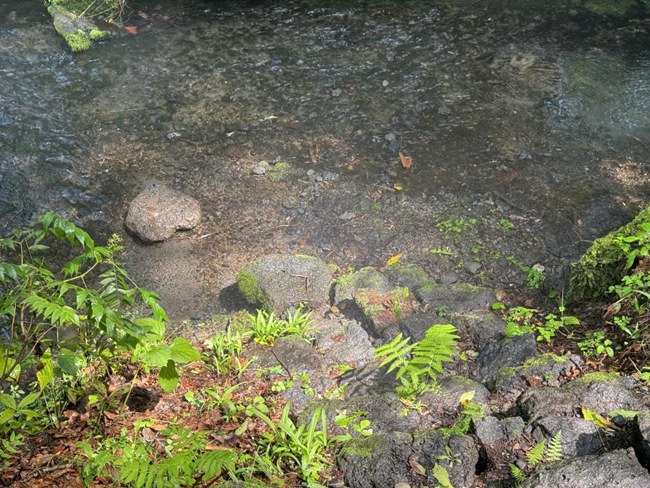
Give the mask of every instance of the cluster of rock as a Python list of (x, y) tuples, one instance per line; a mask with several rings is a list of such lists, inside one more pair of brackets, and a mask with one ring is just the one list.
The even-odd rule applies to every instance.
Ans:
[[(437, 486), (433, 471), (435, 463), (446, 469), (454, 488), (481, 486), (513, 486), (508, 463), (516, 464), (528, 474), (524, 487), (650, 487), (650, 392), (633, 378), (595, 373), (583, 375), (581, 357), (538, 354), (536, 338), (529, 334), (509, 338), (504, 335), (505, 323), (489, 309), (497, 299), (491, 290), (466, 284), (438, 285), (419, 267), (400, 263), (383, 269), (364, 268), (332, 280), (332, 270), (322, 260), (307, 256), (268, 255), (249, 264), (240, 273), (237, 281), (243, 295), (255, 306), (281, 314), (304, 303), (320, 314), (315, 323), (318, 332), (313, 345), (294, 337), (279, 338), (272, 348), (259, 347), (252, 351), (260, 367), (266, 368), (278, 365), (295, 375), (310, 378), (308, 389), (298, 383), (282, 393), (291, 402), (293, 414), (306, 422), (316, 405), (325, 406), (331, 420), (337, 412), (365, 411), (374, 434), (358, 437), (344, 445), (337, 460), (345, 485), (351, 488)], [(460, 333), (457, 358), (439, 379), (439, 389), (421, 395), (417, 408), (406, 408), (395, 392), (396, 381), (374, 359), (374, 348), (401, 334), (420, 341), (431, 326), (454, 323)], [(560, 431), (563, 460), (531, 468), (522, 454), (543, 439), (549, 442)], [(468, 433), (439, 428), (453, 426), (458, 417), (460, 396), (473, 390), (472, 402), (483, 407), (484, 417), (475, 418)], [(584, 410), (612, 419), (611, 428), (605, 429), (584, 418)], [(337, 378), (332, 374), (339, 364), (353, 368)], [(344, 398), (331, 394), (344, 388)]]

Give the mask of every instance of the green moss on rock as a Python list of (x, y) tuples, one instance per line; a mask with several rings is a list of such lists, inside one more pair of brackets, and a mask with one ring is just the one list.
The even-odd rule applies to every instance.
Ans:
[(353, 439), (345, 443), (342, 448), (339, 455), (345, 457), (354, 457), (366, 459), (370, 458), (379, 450), (386, 446), (387, 441), (382, 435), (374, 435), (367, 437), (361, 437)]
[(590, 247), (581, 257), (578, 263), (574, 265), (570, 280), (570, 299), (579, 299), (601, 298), (607, 294), (609, 287), (620, 282), (625, 273), (626, 253), (614, 242), (618, 236), (628, 236), (636, 234), (643, 223), (650, 222), (650, 205), (648, 205), (629, 223), (601, 238), (596, 239)]
[(592, 372), (583, 375), (576, 380), (583, 383), (590, 384), (596, 382), (607, 382), (614, 381), (621, 376), (617, 373), (613, 372)]
[(246, 269), (244, 269), (237, 275), (236, 282), (241, 293), (249, 303), (256, 304), (266, 310), (272, 310), (272, 305), (269, 298), (259, 287), (255, 275)]

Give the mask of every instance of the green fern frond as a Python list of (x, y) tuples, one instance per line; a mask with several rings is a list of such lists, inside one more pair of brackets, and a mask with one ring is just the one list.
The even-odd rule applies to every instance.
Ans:
[(542, 440), (531, 449), (527, 456), (527, 464), (532, 467), (538, 464), (543, 460), (546, 446), (545, 440)]
[(237, 457), (234, 451), (230, 450), (215, 450), (205, 452), (198, 460), (196, 464), (196, 470), (204, 473), (201, 481), (205, 482), (220, 475), (224, 469), (233, 473), (236, 469), (235, 464)]
[(416, 343), (413, 349), (413, 356), (408, 365), (409, 372), (413, 372), (418, 376), (426, 375), (431, 379), (435, 380), (437, 373), (441, 373), (443, 370), (442, 366), (444, 362), (449, 362), (453, 360), (456, 345), (459, 338), (456, 327), (450, 324), (443, 324), (441, 325), (435, 325), (429, 328), (422, 341)]
[(562, 452), (561, 433), (560, 429), (551, 440), (546, 450), (545, 456), (548, 462), (555, 462), (561, 460), (563, 456)]
[(408, 361), (408, 356), (416, 344), (409, 344), (411, 338), (403, 338), (401, 333), (387, 344), (381, 346), (375, 350), (375, 357), (385, 357), (380, 364), (380, 366), (384, 366), (390, 364), (388, 371), (389, 373), (398, 368), (398, 379), (404, 373), (403, 369), (406, 365)]
[(511, 473), (513, 476), (515, 480), (515, 486), (520, 486), (524, 482), (526, 478), (525, 474), (522, 469), (517, 466), (514, 464), (510, 463), (509, 466)]

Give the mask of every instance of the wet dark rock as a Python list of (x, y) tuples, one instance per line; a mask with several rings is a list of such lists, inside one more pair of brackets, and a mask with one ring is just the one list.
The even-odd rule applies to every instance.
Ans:
[(602, 455), (587, 456), (569, 459), (556, 463), (551, 463), (527, 479), (521, 487), (525, 488), (599, 488), (616, 486), (616, 488), (638, 488), (650, 485), (650, 474), (639, 463), (632, 449), (610, 451)]
[(372, 391), (364, 395), (352, 395), (348, 390), (344, 391), (347, 399), (333, 402), (329, 405), (328, 410), (334, 411), (339, 410), (345, 410), (349, 412), (364, 411), (369, 412), (363, 417), (370, 421), (373, 434), (382, 435), (398, 432), (414, 432), (421, 421), (420, 415), (412, 409), (406, 409), (393, 387), (393, 390), (379, 391)]
[(329, 320), (325, 319), (315, 322), (314, 327), (318, 330), (318, 334), (314, 346), (326, 357), (329, 364), (344, 364), (356, 367), (361, 367), (374, 359), (374, 349), (370, 341), (367, 333), (357, 321), (345, 321), (342, 323), (337, 320)]
[(201, 213), (200, 206), (197, 200), (158, 182), (152, 182), (132, 201), (129, 207), (125, 223), (128, 230), (145, 242), (157, 242), (167, 240), (178, 230), (187, 230), (192, 229), (198, 225), (201, 219)]
[(244, 267), (237, 277), (237, 283), (241, 293), (249, 303), (280, 314), (291, 308), (296, 308), (302, 303), (314, 308), (327, 304), (331, 280), (331, 273), (326, 263), (316, 257), (297, 255), (297, 256), (274, 254), (262, 257)]
[(645, 411), (639, 412), (635, 420), (635, 426), (636, 434), (635, 447), (638, 458), (642, 465), (649, 469), (650, 469), (650, 410), (643, 410)]
[(559, 356), (550, 353), (536, 356), (527, 361), (524, 365), (500, 369), (498, 373), (495, 387), (495, 391), (506, 397), (515, 398), (524, 391), (529, 388), (531, 381), (536, 381), (554, 386), (558, 382), (558, 378), (570, 371), (581, 368), (582, 362), (581, 358), (575, 355)]
[(336, 280), (333, 286), (333, 303), (338, 306), (343, 302), (353, 300), (353, 294), (356, 289), (373, 289), (379, 292), (384, 293), (391, 291), (393, 287), (389, 280), (379, 271), (375, 268), (371, 267), (366, 267), (352, 273), (347, 274), (340, 277)]
[[(463, 435), (453, 435), (447, 438), (438, 431), (432, 430), (422, 430), (414, 433), (413, 449), (415, 454), (415, 460), (427, 470), (426, 485), (435, 487), (436, 481), (431, 473), (434, 465), (438, 463), (448, 471), (451, 483), (454, 487), (463, 488), (468, 488), (474, 485), (476, 466), (479, 459), (479, 453), (471, 437)], [(449, 459), (449, 457), (456, 457), (456, 459)]]
[(367, 438), (359, 438), (345, 444), (341, 450), (338, 459), (339, 468), (344, 472), (345, 484), (351, 488), (364, 488), (391, 487), (398, 483), (409, 483), (411, 476), (408, 460), (413, 453), (411, 445), (412, 441), (412, 435), (401, 432), (396, 432), (386, 435), (373, 435)]
[(418, 299), (424, 304), (434, 309), (444, 307), (451, 312), (461, 313), (482, 310), (487, 310), (496, 301), (496, 297), (493, 291), (486, 288), (476, 286), (464, 283), (457, 283), (449, 285), (436, 284), (432, 283), (417, 289), (415, 293)]
[(473, 390), (474, 396), (470, 402), (482, 406), (485, 413), (489, 414), (491, 409), (489, 402), (490, 393), (484, 385), (463, 376), (449, 376), (440, 380), (438, 389), (423, 393), (419, 400), (431, 411), (442, 409), (448, 411), (452, 411), (460, 406), (460, 400), (462, 395)]
[(603, 437), (594, 423), (581, 418), (577, 418), (557, 416), (549, 416), (538, 419), (533, 423), (534, 427), (532, 433), (536, 442), (546, 439), (548, 443), (557, 433), (561, 431), (561, 436), (562, 452), (564, 456), (582, 456), (602, 453), (604, 450)]
[(585, 377), (574, 380), (559, 388), (546, 387), (530, 388), (521, 395), (517, 402), (524, 416), (531, 420), (548, 416), (576, 415), (576, 408), (583, 407), (606, 416), (611, 411), (620, 409), (625, 410), (637, 410), (642, 406), (647, 404), (648, 400), (637, 394), (633, 390), (635, 383), (632, 378), (614, 377), (608, 380), (591, 380), (587, 374)]
[[(400, 432), (353, 440), (342, 448), (338, 460), (339, 467), (344, 471), (346, 484), (351, 488), (393, 487), (398, 483), (407, 483), (413, 486), (433, 486), (436, 482), (431, 473), (434, 464), (439, 463), (447, 469), (453, 486), (460, 488), (468, 488), (473, 485), (475, 476), (475, 467), (478, 461), (478, 450), (469, 436), (452, 436), (448, 438), (434, 430), (416, 431), (413, 435)], [(418, 465), (425, 470), (427, 476), (423, 476), (415, 470)], [(450, 453), (459, 459), (449, 460)]]
[(433, 282), (432, 278), (423, 269), (416, 265), (408, 263), (404, 264), (397, 263), (387, 268), (384, 274), (395, 286), (403, 287), (407, 287), (411, 293), (423, 286)]
[(489, 446), (498, 444), (502, 442), (509, 444), (513, 444), (516, 438), (522, 434), (525, 428), (525, 423), (521, 417), (510, 417), (502, 419), (489, 415), (481, 419), (474, 422), (475, 426), (475, 433), (481, 444), (485, 446)]
[(498, 373), (501, 368), (516, 366), (521, 364), (532, 357), (536, 351), (537, 343), (535, 337), (531, 334), (524, 334), (516, 337), (507, 337), (489, 345), (478, 354), (477, 361), (479, 368), (479, 375), (481, 380), (489, 389), (493, 389)]
[(470, 313), (452, 313), (447, 320), (455, 325), (458, 329), (461, 336), (464, 340), (471, 341), (475, 349), (479, 351), (484, 349), (488, 346), (504, 338), (504, 333), (506, 325), (504, 321), (499, 317), (488, 311), (484, 312), (479, 312)]

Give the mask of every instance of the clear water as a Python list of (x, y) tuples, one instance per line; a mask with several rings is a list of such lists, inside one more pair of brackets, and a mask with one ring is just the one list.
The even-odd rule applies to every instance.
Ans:
[[(347, 266), (379, 262), (399, 250), (434, 273), (444, 274), (461, 265), (433, 262), (428, 248), (447, 245), (464, 249), (499, 242), (526, 263), (547, 262), (559, 269), (594, 238), (628, 219), (647, 200), (650, 133), (650, 43), (647, 17), (608, 22), (556, 2), (507, 2), (377, 1), (355, 2), (246, 2), (188, 1), (132, 2), (133, 11), (124, 24), (139, 27), (136, 36), (116, 28), (116, 36), (84, 53), (70, 54), (54, 31), (40, 0), (1, 0), (0, 9), (0, 221), (3, 233), (51, 207), (102, 234), (120, 231), (126, 206), (148, 179), (160, 179), (200, 199), (205, 216), (197, 243), (181, 254), (201, 278), (192, 296), (199, 296), (214, 282), (226, 284), (242, 261), (269, 251), (309, 251)], [(449, 238), (434, 224), (458, 216), (480, 221), (468, 239)], [(288, 179), (275, 183), (252, 174), (261, 161), (290, 163)], [(488, 281), (507, 281), (498, 265), (483, 264)], [(145, 250), (132, 243), (137, 262), (149, 261), (162, 247)], [(517, 223), (518, 232), (503, 236), (497, 224), (503, 218)], [(397, 163), (399, 150), (412, 155), (414, 166), (406, 171)], [(155, 283), (157, 272), (134, 265), (135, 270)]]

